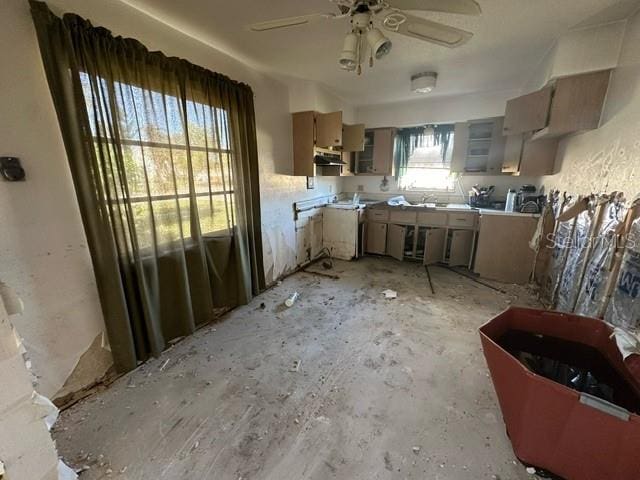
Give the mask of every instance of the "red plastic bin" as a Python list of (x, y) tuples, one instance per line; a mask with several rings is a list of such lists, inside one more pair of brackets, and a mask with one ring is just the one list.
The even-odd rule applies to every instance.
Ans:
[(480, 328), (481, 341), (507, 429), (515, 454), (523, 463), (542, 468), (567, 480), (640, 480), (640, 416), (589, 396), (533, 373), (515, 357), (499, 345), (500, 338), (511, 329), (558, 338), (593, 347), (602, 353), (612, 367), (628, 382), (630, 387), (640, 396), (640, 357), (635, 355), (624, 361), (611, 335), (613, 329), (601, 320), (563, 313), (524, 308), (511, 307)]

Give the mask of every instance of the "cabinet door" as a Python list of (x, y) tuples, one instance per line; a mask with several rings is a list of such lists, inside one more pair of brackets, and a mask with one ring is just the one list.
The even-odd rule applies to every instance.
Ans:
[(471, 253), (473, 241), (474, 231), (470, 230), (453, 230), (452, 232), (449, 259), (449, 266), (468, 266), (471, 258)]
[(594, 72), (557, 79), (549, 120), (549, 133), (555, 135), (561, 135), (579, 131), (598, 128), (611, 74), (610, 70)]
[(404, 256), (405, 245), (406, 227), (393, 224), (389, 224), (387, 232), (387, 241), (386, 250), (387, 254), (399, 260), (403, 260)]
[(384, 255), (386, 253), (387, 223), (368, 222), (366, 229), (366, 252), (369, 253)]
[(314, 153), (314, 112), (309, 111), (307, 112), (298, 112), (292, 114), (292, 124), (294, 159), (294, 167), (293, 176), (315, 176)]
[(436, 228), (427, 230), (427, 235), (424, 256), (423, 265), (429, 265), (440, 262), (443, 260), (446, 235), (446, 229), (442, 228)]
[(520, 174), (524, 176), (540, 176), (553, 174), (555, 167), (555, 160), (559, 142), (559, 138), (552, 138), (548, 139), (542, 139), (534, 141), (528, 141), (526, 138), (523, 145), (521, 160), (519, 170)]
[(343, 152), (349, 152), (364, 151), (364, 144), (365, 124), (359, 124), (357, 125), (343, 125), (342, 146)]
[(519, 171), (523, 145), (523, 134), (517, 135), (510, 135), (506, 137), (502, 170), (503, 173), (518, 173)]
[(466, 121), (461, 123), (456, 123), (454, 133), (454, 143), (451, 164), (451, 172), (457, 173), (461, 173), (465, 171), (468, 144), (469, 130), (469, 125)]
[(342, 111), (323, 114), (324, 113), (316, 113), (316, 146), (321, 147), (325, 147), (342, 146)]
[(341, 159), (346, 164), (342, 166), (341, 172), (341, 176), (351, 176), (355, 175), (355, 154), (352, 152), (344, 151), (341, 155)]
[(545, 128), (547, 125), (549, 110), (551, 105), (552, 87), (547, 87), (538, 91), (507, 101), (503, 130), (504, 135), (513, 135), (528, 132), (533, 132)]
[(382, 129), (376, 129), (374, 133), (373, 162), (373, 173), (379, 175), (392, 175), (394, 138), (394, 129), (388, 128), (384, 128)]
[(495, 119), (493, 127), (491, 143), (487, 165), (487, 174), (501, 174), (505, 155), (505, 150), (507, 138), (503, 134), (503, 129), (504, 117), (499, 117)]

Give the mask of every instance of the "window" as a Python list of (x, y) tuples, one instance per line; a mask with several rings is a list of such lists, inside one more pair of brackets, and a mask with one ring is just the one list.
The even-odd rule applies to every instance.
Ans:
[(455, 190), (455, 178), (450, 172), (454, 138), (452, 125), (427, 126), (423, 131), (412, 129), (413, 133), (408, 134), (409, 149), (405, 173), (399, 179), (400, 188), (411, 190), (430, 190), (451, 191)]
[[(92, 132), (96, 147), (102, 146), (97, 156), (115, 155), (117, 149), (121, 150), (124, 175), (109, 170), (110, 162), (101, 162), (103, 183), (113, 188), (107, 195), (121, 216), (132, 215), (135, 226), (135, 239), (125, 238), (128, 242), (135, 241), (140, 248), (177, 241), (194, 236), (196, 227), (205, 235), (228, 234), (235, 225), (232, 161), (227, 112), (220, 108), (193, 101), (186, 102), (186, 113), (177, 96), (171, 96), (124, 83), (107, 84), (102, 79), (100, 88), (91, 88), (91, 78), (85, 74), (81, 76)], [(116, 132), (98, 132), (96, 126), (106, 123), (96, 121), (96, 115), (113, 115), (119, 128), (117, 143), (114, 139)]]

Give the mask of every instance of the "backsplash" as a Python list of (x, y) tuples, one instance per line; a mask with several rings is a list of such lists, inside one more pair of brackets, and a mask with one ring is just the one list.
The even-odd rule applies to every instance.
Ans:
[[(483, 186), (495, 185), (495, 191), (491, 198), (498, 201), (504, 200), (510, 188), (517, 190), (523, 185), (532, 184), (539, 188), (543, 183), (545, 177), (493, 176), (462, 176), (454, 192), (432, 191), (411, 191), (399, 189), (393, 177), (388, 177), (388, 191), (383, 191), (379, 188), (384, 177), (378, 176), (366, 176), (344, 177), (342, 185), (342, 198), (351, 198), (354, 193), (359, 193), (363, 199), (380, 200), (385, 200), (394, 196), (403, 195), (410, 201), (420, 201), (425, 194), (432, 201), (451, 203), (466, 203), (468, 199), (468, 193), (472, 186), (476, 184)], [(363, 190), (358, 190), (361, 185)]]

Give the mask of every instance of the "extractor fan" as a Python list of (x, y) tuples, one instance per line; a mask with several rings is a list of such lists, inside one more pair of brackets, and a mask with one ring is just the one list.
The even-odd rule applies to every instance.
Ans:
[(481, 9), (477, 2), (472, 0), (328, 0), (338, 8), (339, 13), (319, 13), (273, 20), (249, 25), (251, 30), (259, 32), (308, 24), (320, 20), (350, 18), (351, 31), (347, 33), (339, 62), (343, 69), (360, 73), (362, 60), (368, 52), (371, 67), (374, 60), (384, 57), (391, 49), (392, 43), (382, 32), (379, 27), (385, 30), (451, 48), (458, 47), (470, 39), (473, 34), (464, 30), (410, 15), (405, 11), (427, 11), (469, 15), (480, 15)]

